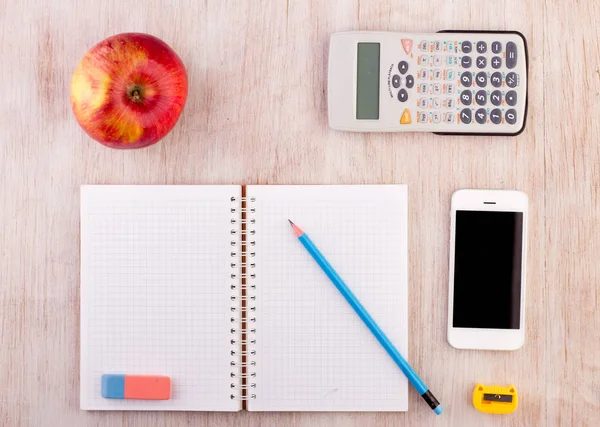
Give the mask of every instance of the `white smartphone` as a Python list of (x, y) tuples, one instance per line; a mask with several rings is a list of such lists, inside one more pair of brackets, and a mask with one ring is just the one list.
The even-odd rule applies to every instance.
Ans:
[(518, 191), (490, 190), (468, 190), (458, 190), (453, 194), (451, 206), (451, 224), (449, 281), (448, 341), (453, 347), (462, 349), (515, 350), (524, 344), (528, 199), (525, 193)]

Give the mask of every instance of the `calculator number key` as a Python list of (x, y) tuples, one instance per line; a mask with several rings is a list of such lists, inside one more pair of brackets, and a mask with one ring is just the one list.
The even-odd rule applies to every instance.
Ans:
[(486, 104), (487, 100), (487, 92), (484, 90), (480, 90), (476, 93), (475, 97), (476, 103), (481, 106), (483, 106)]
[(461, 84), (466, 87), (470, 87), (472, 83), (472, 74), (469, 72), (463, 72), (462, 74), (461, 72), (460, 80)]
[(501, 122), (502, 113), (500, 109), (493, 109), (490, 114), (490, 120), (495, 124), (500, 124)]
[(502, 92), (498, 90), (496, 90), (491, 93), (490, 98), (491, 101), (494, 106), (499, 106), (501, 105), (502, 97)]
[(460, 99), (462, 104), (465, 105), (471, 105), (472, 101), (472, 92), (469, 90), (463, 90), (460, 95)]
[(496, 87), (500, 87), (502, 84), (502, 74), (499, 72), (495, 72), (491, 75), (490, 80), (492, 86)]
[(477, 123), (481, 124), (485, 124), (487, 120), (487, 113), (485, 109), (483, 108), (481, 108), (476, 111), (475, 116)]
[(461, 123), (467, 124), (471, 123), (472, 119), (472, 113), (471, 109), (467, 108), (465, 109), (463, 109), (460, 114), (460, 120), (463, 122)]
[(506, 111), (505, 118), (506, 122), (512, 125), (513, 125), (516, 123), (517, 119), (517, 114), (515, 110), (514, 109), (510, 109)]
[(483, 72), (479, 72), (476, 76), (476, 82), (479, 87), (485, 87), (487, 83), (487, 73), (482, 71)]

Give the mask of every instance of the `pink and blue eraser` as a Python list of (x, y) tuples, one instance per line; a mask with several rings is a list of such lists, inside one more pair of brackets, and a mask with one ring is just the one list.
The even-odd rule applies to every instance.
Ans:
[(110, 399), (127, 399), (150, 400), (170, 400), (171, 385), (170, 377), (164, 376), (131, 375), (115, 374), (103, 374), (101, 380), (101, 393), (102, 397)]

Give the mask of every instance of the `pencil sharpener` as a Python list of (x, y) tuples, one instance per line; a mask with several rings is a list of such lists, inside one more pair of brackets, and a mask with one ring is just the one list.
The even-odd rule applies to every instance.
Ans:
[(473, 393), (473, 404), (476, 409), (484, 413), (503, 414), (507, 414), (516, 410), (518, 405), (518, 395), (515, 387), (511, 385), (505, 387), (501, 386), (486, 386), (481, 384), (477, 384)]

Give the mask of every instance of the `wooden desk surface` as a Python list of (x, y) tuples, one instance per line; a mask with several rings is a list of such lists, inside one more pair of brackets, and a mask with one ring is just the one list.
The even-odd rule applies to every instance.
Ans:
[[(600, 8), (595, 1), (509, 0), (400, 1), (396, 0), (231, 1), (219, 0), (173, 2), (153, 0), (135, 2), (66, 0), (49, 2), (0, 0), (0, 241), (0, 426), (115, 426), (152, 425), (175, 426), (355, 426), (430, 425), (443, 426), (596, 426), (600, 424), (600, 119), (600, 52), (597, 25), (600, 20)], [(181, 184), (250, 183), (404, 183), (409, 185), (410, 219), (410, 359), (447, 410), (437, 420), (411, 388), (408, 413), (94, 413), (79, 411), (79, 185), (86, 183)], [(328, 39), (332, 31), (365, 30), (518, 29), (529, 41), (529, 111), (526, 131), (517, 138), (455, 137), (427, 134), (355, 134), (334, 132), (328, 129), (325, 93)], [(467, 187), (519, 189), (529, 194), (531, 211), (526, 313), (527, 335), (525, 348), (513, 353), (454, 350), (446, 343), (447, 283), (450, 197), (454, 190)], [(180, 54), (189, 71), (190, 91), (186, 108), (175, 130), (160, 144), (138, 151), (114, 151), (91, 141), (77, 126), (69, 106), (69, 83), (74, 66), (89, 47), (109, 35), (127, 31), (149, 32), (165, 40)], [(516, 414), (493, 417), (476, 412), (469, 401), (474, 383), (515, 383), (522, 401)]]

